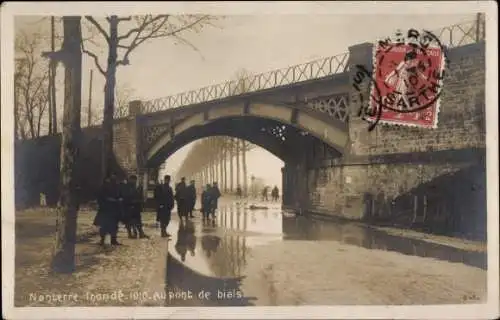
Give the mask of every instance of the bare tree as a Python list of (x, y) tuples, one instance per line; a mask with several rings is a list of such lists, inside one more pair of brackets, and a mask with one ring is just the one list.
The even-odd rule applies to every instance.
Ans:
[(73, 272), (75, 267), (75, 252), (78, 204), (76, 180), (76, 165), (79, 149), (81, 99), (82, 65), (82, 54), (80, 46), (82, 40), (81, 31), (81, 17), (77, 16), (63, 17), (64, 35), (64, 40), (61, 50), (44, 54), (53, 60), (62, 61), (65, 67), (65, 84), (64, 107), (61, 150), (61, 166), (60, 170), (61, 192), (57, 215), (55, 246), (52, 267), (55, 272)]
[(115, 92), (115, 98), (116, 96), (115, 104), (115, 108), (114, 117), (117, 118), (125, 117), (128, 113), (129, 105), (130, 101), (132, 101), (135, 90), (126, 83), (120, 84), (116, 87)]
[(233, 92), (236, 94), (242, 94), (250, 91), (253, 76), (250, 71), (249, 71), (245, 69), (241, 69), (237, 71), (235, 75), (235, 79), (232, 83), (234, 87)]
[[(249, 150), (250, 151), (256, 147), (252, 144), (242, 139), (237, 145), (237, 161), (238, 181), (239, 184), (239, 158), (240, 152), (242, 159), (242, 166), (243, 174), (242, 172), (243, 182), (243, 191), (244, 195), (247, 195), (248, 183), (247, 171), (246, 154)], [(247, 70), (241, 69), (236, 72), (235, 82), (237, 90), (236, 91), (237, 93), (242, 94), (249, 91), (252, 78), (251, 73)]]
[(49, 107), (48, 100), (48, 68), (41, 57), (41, 49), (43, 44), (38, 34), (29, 34), (22, 32), (15, 38), (15, 50), (16, 54), (15, 67), (15, 96), (16, 104), (14, 109), (15, 115), (15, 120), (16, 136), (23, 139), (28, 138), (35, 138), (40, 137), (42, 126), (45, 126), (44, 121), (44, 116)]
[[(100, 64), (98, 54), (82, 47), (83, 52), (93, 58), (97, 69), (105, 78), (104, 93), (103, 134), (103, 160), (102, 175), (107, 175), (110, 168), (112, 156), (112, 142), (113, 138), (112, 123), (115, 112), (115, 93), (117, 68), (129, 64), (131, 53), (140, 46), (150, 40), (170, 38), (180, 43), (189, 45), (195, 48), (183, 35), (188, 32), (196, 32), (212, 22), (213, 17), (206, 15), (152, 15), (120, 17), (113, 15), (105, 18), (105, 22), (100, 23), (93, 16), (85, 16), (86, 20), (96, 29), (107, 45), (107, 63)], [(131, 27), (126, 30), (119, 34), (119, 24), (127, 24)]]
[[(116, 105), (114, 113), (114, 118), (119, 118), (124, 117), (128, 114), (129, 102), (132, 101), (135, 90), (126, 83), (122, 84), (118, 84), (115, 89)], [(103, 106), (92, 106), (91, 118), (90, 121), (91, 125), (97, 125), (102, 122), (103, 118)], [(83, 109), (82, 115), (88, 120), (89, 114), (88, 109)]]

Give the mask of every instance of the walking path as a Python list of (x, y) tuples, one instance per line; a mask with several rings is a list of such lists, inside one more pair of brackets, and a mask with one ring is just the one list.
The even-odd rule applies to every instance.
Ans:
[[(156, 284), (164, 284), (168, 246), (168, 240), (160, 236), (153, 223), (154, 213), (144, 213), (143, 218), (145, 223), (144, 230), (151, 239), (127, 239), (125, 229), (121, 226), (118, 239), (123, 245), (115, 247), (109, 246), (109, 237), (107, 241), (108, 245), (103, 248), (98, 245), (99, 239), (97, 228), (91, 225), (96, 212), (82, 211), (78, 216), (78, 234), (79, 238), (76, 248), (76, 270), (72, 275), (51, 274), (49, 268), (55, 220), (54, 210), (44, 208), (16, 213), (16, 241), (15, 306), (129, 306), (154, 304), (154, 300), (162, 297), (143, 297), (142, 293), (153, 288), (155, 292), (162, 292), (163, 288)], [(56, 295), (66, 295), (61, 298)]]

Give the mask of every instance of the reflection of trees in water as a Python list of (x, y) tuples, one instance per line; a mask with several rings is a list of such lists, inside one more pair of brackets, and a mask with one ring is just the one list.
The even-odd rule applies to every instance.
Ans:
[[(201, 238), (201, 247), (214, 277), (208, 277), (200, 274), (190, 269), (173, 257), (169, 255), (168, 274), (173, 275), (168, 277), (168, 285), (172, 290), (191, 291), (195, 294), (202, 290), (211, 291), (213, 296), (207, 301), (201, 301), (188, 303), (180, 300), (166, 302), (171, 305), (192, 305), (197, 303), (201, 305), (213, 305), (240, 306), (251, 305), (249, 298), (236, 299), (218, 299), (217, 292), (240, 292), (242, 270), (246, 262), (246, 237), (237, 235), (225, 235), (221, 237), (214, 234), (204, 234)], [(203, 230), (210, 230), (218, 225), (224, 229), (241, 230), (246, 230), (248, 217), (246, 211), (233, 213), (229, 210), (219, 210), (216, 221), (203, 221)], [(177, 252), (184, 252), (184, 258), (189, 248), (189, 239), (194, 239), (194, 226), (190, 223), (179, 227), (178, 241), (176, 245)]]
[(212, 235), (203, 235), (201, 241), (202, 248), (208, 258), (210, 258), (212, 254), (213, 253), (217, 251), (219, 245), (221, 240), (220, 237)]
[(202, 246), (209, 261), (209, 265), (216, 276), (223, 277), (231, 276), (232, 277), (240, 276), (243, 267), (246, 263), (246, 242), (245, 237), (230, 235), (225, 235), (221, 238), (214, 236), (204, 236), (202, 239)]
[[(210, 267), (216, 276), (237, 276), (241, 275), (242, 269), (246, 262), (246, 237), (237, 235), (226, 235), (222, 237), (223, 238), (211, 235), (206, 235), (202, 237), (202, 247), (209, 261)], [(242, 214), (239, 210), (234, 214), (230, 211), (222, 210), (218, 218), (219, 226), (225, 229), (242, 231), (246, 230), (247, 224), (247, 212), (244, 210)]]
[(177, 234), (177, 241), (175, 245), (175, 249), (181, 258), (183, 262), (186, 260), (186, 255), (189, 250), (191, 256), (195, 256), (196, 239), (195, 232), (195, 228), (193, 222), (189, 221), (185, 223), (181, 220)]

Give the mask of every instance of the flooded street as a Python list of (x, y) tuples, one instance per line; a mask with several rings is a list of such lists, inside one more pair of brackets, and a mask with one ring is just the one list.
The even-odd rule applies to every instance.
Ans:
[[(486, 296), (486, 253), (472, 252), (428, 242), (391, 235), (360, 224), (299, 217), (282, 213), (279, 203), (258, 204), (254, 202), (245, 203), (234, 201), (221, 205), (215, 220), (203, 221), (198, 211), (190, 221), (181, 223), (175, 212), (167, 231), (171, 234), (167, 272), (167, 284), (166, 305), (221, 305), (234, 306), (257, 305), (315, 305), (456, 303), (477, 302)], [(255, 203), (258, 208), (250, 208)]]

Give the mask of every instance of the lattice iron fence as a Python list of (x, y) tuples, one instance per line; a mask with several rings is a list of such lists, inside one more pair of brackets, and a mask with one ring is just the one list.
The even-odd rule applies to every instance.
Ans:
[(440, 29), (432, 31), (440, 40), (443, 45), (450, 48), (458, 47), (479, 42), (485, 40), (485, 23), (484, 16), (478, 14), (476, 20), (472, 21), (464, 22), (460, 24), (451, 25)]
[(344, 53), (339, 55), (320, 59), (297, 65), (251, 76), (236, 80), (228, 81), (223, 83), (162, 98), (143, 102), (143, 112), (147, 113), (159, 111), (178, 107), (193, 104), (211, 101), (239, 95), (283, 86), (308, 80), (321, 78), (347, 71), (347, 65), (348, 53)]
[[(219, 84), (185, 92), (166, 97), (143, 102), (143, 113), (150, 113), (184, 106), (192, 104), (207, 102), (211, 101), (272, 88), (276, 88), (295, 83), (321, 78), (348, 71), (348, 64), (349, 52), (333, 56), (319, 59), (302, 64), (275, 70)], [(442, 44), (450, 48), (457, 47), (481, 41), (485, 39), (485, 23), (482, 15), (478, 15), (476, 20), (444, 27), (438, 30), (431, 31), (441, 40)]]

